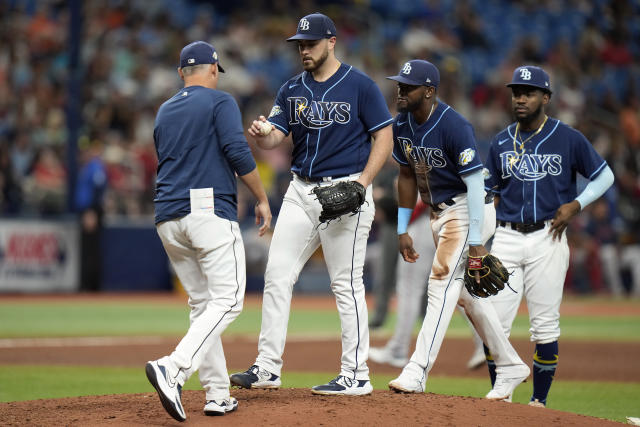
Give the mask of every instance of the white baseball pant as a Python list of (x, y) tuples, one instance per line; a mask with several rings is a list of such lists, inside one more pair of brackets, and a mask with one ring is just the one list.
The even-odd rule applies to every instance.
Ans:
[[(327, 225), (318, 223), (321, 207), (312, 190), (317, 184), (307, 183), (294, 175), (284, 198), (274, 231), (266, 268), (262, 310), (262, 322), (258, 348), (259, 352), (255, 364), (280, 377), (283, 362), (282, 357), (284, 350), (293, 288), (304, 265), (321, 244), (331, 283), (331, 289), (335, 295), (342, 328), (342, 352), (340, 374), (346, 377), (361, 380), (370, 379), (367, 362), (369, 343), (368, 319), (363, 278), (363, 270), (367, 241), (375, 210), (371, 186), (367, 188), (366, 201), (357, 215), (345, 215)], [(340, 181), (357, 179), (358, 174), (318, 184), (327, 185)]]
[(505, 290), (489, 298), (498, 313), (505, 333), (508, 337), (523, 295), (526, 299), (530, 320), (530, 340), (540, 344), (555, 342), (560, 336), (559, 317), (565, 278), (569, 263), (569, 249), (565, 232), (560, 241), (554, 240), (549, 232), (550, 220), (544, 228), (534, 232), (525, 234), (511, 229), (510, 226), (497, 228), (491, 252), (498, 257), (511, 275), (508, 283), (517, 293)]
[[(427, 288), (428, 296), (427, 309), (417, 341), (415, 350), (409, 362), (403, 370), (402, 375), (415, 378), (424, 384), (435, 361), (457, 303), (461, 304), (477, 332), (490, 349), (496, 363), (497, 373), (503, 374), (524, 364), (503, 333), (499, 319), (491, 303), (486, 299), (472, 297), (463, 285), (463, 277), (466, 272), (466, 263), (468, 252), (468, 233), (469, 219), (465, 193), (454, 198), (455, 204), (446, 208), (440, 212), (431, 214), (431, 230), (437, 241), (436, 250)], [(495, 210), (492, 204), (485, 204), (483, 231), (483, 242), (488, 241), (495, 229)]]
[(170, 261), (189, 298), (190, 314), (190, 327), (172, 354), (161, 359), (160, 363), (167, 367), (171, 377), (182, 385), (198, 369), (199, 379), (206, 393), (206, 400), (228, 399), (230, 384), (220, 335), (242, 310), (246, 281), (245, 252), (238, 223), (221, 218), (213, 214), (190, 214), (182, 218), (166, 221), (157, 225), (157, 230)]

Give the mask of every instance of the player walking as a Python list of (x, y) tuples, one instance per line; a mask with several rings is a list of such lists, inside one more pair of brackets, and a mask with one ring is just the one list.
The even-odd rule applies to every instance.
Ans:
[[(374, 214), (374, 207), (370, 184), (392, 150), (391, 117), (379, 88), (369, 77), (351, 66), (342, 63), (335, 58), (336, 28), (331, 19), (319, 12), (301, 18), (296, 34), (287, 40), (297, 42), (304, 72), (292, 78), (281, 87), (269, 117), (274, 130), (265, 136), (260, 132), (264, 117), (253, 122), (249, 132), (263, 150), (274, 148), (291, 132), (293, 141), (292, 170), (293, 178), (285, 195), (275, 228), (266, 268), (262, 312), (262, 324), (255, 364), (245, 372), (231, 375), (231, 383), (244, 388), (278, 388), (281, 384), (282, 355), (284, 350), (293, 287), (303, 266), (318, 247), (322, 246), (341, 321), (342, 333), (342, 355), (339, 375), (328, 383), (312, 387), (313, 394), (365, 395), (372, 392), (367, 363), (369, 341), (363, 272), (366, 244)], [(326, 225), (319, 224), (320, 204), (312, 193), (313, 187), (326, 185), (345, 180), (356, 180), (366, 188), (366, 200), (359, 213), (351, 216), (346, 215)]]
[[(548, 74), (541, 68), (533, 66), (521, 66), (514, 71), (513, 78), (508, 85), (512, 90), (512, 107), (516, 121), (495, 137), (490, 147), (487, 164), (491, 176), (487, 179), (488, 188), (495, 193), (498, 225), (493, 242), (492, 250), (511, 274), (509, 284), (516, 292), (503, 292), (489, 298), (496, 308), (505, 331), (508, 336), (522, 298), (526, 298), (530, 321), (531, 341), (536, 342), (533, 364), (533, 393), (529, 405), (544, 407), (558, 362), (559, 312), (565, 277), (569, 261), (569, 251), (565, 231), (570, 219), (587, 205), (597, 199), (613, 184), (614, 175), (606, 163), (581, 133), (556, 119), (547, 116), (544, 109), (551, 99), (551, 88)], [(591, 180), (582, 193), (576, 197), (576, 172)]]
[(412, 238), (405, 231), (419, 191), (422, 200), (431, 206), (431, 231), (435, 241), (436, 250), (429, 276), (427, 310), (417, 341), (415, 351), (399, 377), (388, 383), (392, 390), (412, 393), (423, 392), (429, 371), (433, 366), (457, 302), (462, 306), (484, 342), (493, 350), (498, 376), (493, 389), (485, 396), (490, 399), (509, 399), (513, 391), (529, 374), (529, 369), (518, 356), (501, 329), (499, 320), (491, 303), (485, 299), (474, 298), (462, 285), (467, 255), (482, 256), (488, 253), (483, 245), (493, 233), (495, 226), (495, 211), (490, 200), (486, 200), (483, 188), (483, 167), (477, 155), (474, 133), (471, 124), (450, 107), (436, 98), (436, 91), (440, 80), (438, 69), (428, 61), (414, 59), (404, 64), (398, 75), (387, 78), (398, 82), (398, 113), (393, 124), (394, 144), (393, 156), (400, 165), (398, 184), (399, 207), (398, 212), (399, 249), (405, 261), (414, 263), (420, 255), (414, 250)]
[(198, 369), (201, 383), (206, 392), (205, 415), (222, 415), (237, 408), (237, 400), (229, 395), (229, 381), (220, 335), (242, 310), (246, 278), (244, 246), (237, 221), (236, 182), (234, 173), (238, 174), (258, 200), (255, 210), (257, 224), (264, 221), (258, 232), (262, 236), (270, 226), (271, 212), (255, 163), (244, 135), (238, 106), (229, 94), (216, 90), (220, 71), (224, 72), (218, 61), (217, 51), (210, 44), (200, 41), (185, 46), (181, 52), (179, 73), (185, 87), (159, 107), (155, 124), (154, 137), (158, 159), (155, 206), (155, 219), (157, 230), (170, 261), (188, 296), (191, 309), (189, 329), (172, 354), (146, 364), (147, 378), (156, 389), (166, 411), (179, 422), (187, 418), (181, 402), (181, 386)]

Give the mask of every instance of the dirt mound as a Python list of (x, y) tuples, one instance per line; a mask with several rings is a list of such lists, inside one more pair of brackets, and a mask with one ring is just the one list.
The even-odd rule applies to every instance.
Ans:
[[(515, 403), (494, 402), (475, 398), (438, 395), (429, 393), (416, 395), (395, 394), (389, 391), (375, 390), (372, 395), (360, 397), (329, 396), (315, 396), (307, 389), (283, 389), (274, 391), (264, 390), (232, 390), (232, 394), (239, 400), (239, 409), (222, 417), (208, 417), (203, 414), (204, 391), (184, 391), (183, 401), (189, 425), (271, 426), (320, 425), (346, 425), (361, 426), (384, 425), (410, 425), (433, 426), (451, 425), (498, 426), (603, 426), (620, 424), (596, 418), (548, 409), (535, 408)], [(55, 425), (78, 426), (98, 426), (181, 425), (164, 411), (155, 392), (143, 394), (92, 396), (58, 399), (0, 403), (0, 418), (4, 426), (48, 426)]]

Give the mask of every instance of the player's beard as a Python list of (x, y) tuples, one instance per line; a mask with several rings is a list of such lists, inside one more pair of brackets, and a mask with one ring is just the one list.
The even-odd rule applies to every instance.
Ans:
[(327, 47), (326, 46), (324, 51), (318, 60), (314, 60), (313, 58), (309, 58), (311, 59), (311, 65), (305, 65), (304, 59), (303, 62), (303, 67), (305, 71), (312, 73), (318, 70), (326, 61), (328, 57), (329, 52)]
[(542, 104), (540, 104), (536, 110), (524, 116), (518, 116), (514, 109), (514, 114), (516, 119), (520, 124), (522, 126), (527, 127), (541, 116), (542, 110)]
[(412, 102), (408, 100), (406, 102), (404, 105), (401, 105), (399, 101), (397, 104), (397, 111), (400, 113), (414, 112), (421, 108), (422, 101), (421, 99), (416, 101)]

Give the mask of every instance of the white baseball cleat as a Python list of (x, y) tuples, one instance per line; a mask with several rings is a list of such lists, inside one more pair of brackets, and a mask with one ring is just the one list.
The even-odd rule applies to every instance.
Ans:
[(159, 364), (158, 361), (150, 361), (146, 364), (145, 371), (148, 379), (156, 390), (164, 408), (172, 417), (178, 421), (186, 421), (186, 415), (181, 402), (181, 386), (176, 380), (169, 378), (168, 372), (165, 366)]
[(280, 377), (256, 365), (252, 365), (247, 371), (233, 374), (230, 377), (231, 384), (242, 388), (255, 389), (278, 389), (281, 385)]
[(510, 399), (516, 387), (524, 381), (526, 380), (530, 373), (530, 369), (525, 364), (509, 372), (497, 374), (494, 386), (485, 397), (491, 400), (505, 400)]
[(528, 404), (528, 406), (536, 407), (540, 408), (544, 408), (547, 406), (542, 402), (541, 402), (537, 399), (532, 399)]
[(369, 347), (369, 360), (378, 363), (383, 364), (387, 364), (399, 368), (403, 368), (408, 362), (408, 358), (404, 357), (396, 356), (386, 347)]
[(484, 348), (476, 349), (467, 363), (467, 369), (472, 370), (478, 369), (484, 365), (486, 361), (486, 357), (484, 353)]
[(401, 374), (399, 377), (393, 380), (388, 383), (388, 387), (393, 391), (400, 393), (423, 393), (425, 390), (424, 384), (421, 381), (414, 378), (411, 378), (406, 375)]
[(230, 397), (226, 399), (216, 400), (211, 400), (207, 401), (205, 405), (204, 410), (205, 415), (210, 416), (217, 416), (226, 414), (226, 413), (235, 411), (238, 407), (238, 401), (234, 397)]

